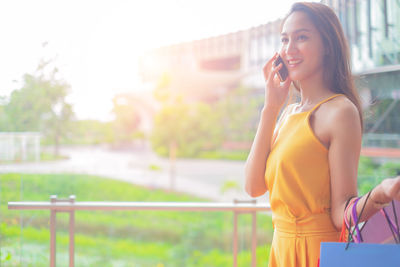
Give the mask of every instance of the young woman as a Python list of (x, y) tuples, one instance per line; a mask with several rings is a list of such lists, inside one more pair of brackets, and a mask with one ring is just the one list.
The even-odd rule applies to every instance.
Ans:
[[(317, 266), (320, 252), (320, 242), (338, 241), (344, 216), (344, 211), (347, 200), (357, 195), (357, 176), (363, 129), (362, 114), (359, 98), (351, 76), (349, 50), (338, 18), (330, 8), (320, 3), (295, 3), (283, 22), (281, 32), (282, 47), (279, 53), (288, 69), (289, 77), (281, 83), (277, 74), (283, 65), (274, 66), (278, 53), (266, 63), (263, 69), (266, 84), (265, 101), (256, 135), (246, 163), (245, 174), (246, 178), (245, 189), (250, 196), (257, 197), (268, 191), (272, 213), (274, 233), (270, 254), (269, 266), (296, 267)], [(400, 200), (400, 177), (383, 180), (371, 193), (362, 215), (361, 221), (368, 219), (384, 205), (394, 199)], [(301, 96), (300, 103), (287, 105), (276, 123), (279, 112), (288, 96), (289, 86), (293, 83)], [(355, 205), (359, 214), (367, 196), (363, 196)]]

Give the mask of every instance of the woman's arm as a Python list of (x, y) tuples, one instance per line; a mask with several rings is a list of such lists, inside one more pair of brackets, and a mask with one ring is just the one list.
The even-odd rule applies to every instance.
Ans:
[[(344, 210), (347, 200), (351, 197), (357, 196), (357, 183), (358, 163), (360, 154), (362, 134), (361, 133), (361, 126), (357, 108), (353, 105), (344, 105), (333, 112), (329, 120), (336, 123), (331, 123), (332, 126), (330, 130), (331, 134), (329, 152), (329, 159), (331, 178), (331, 217), (334, 224), (338, 230), (341, 228), (344, 216)], [(359, 221), (361, 222), (368, 219), (393, 199), (400, 200), (400, 176), (393, 179), (385, 179), (376, 187), (372, 191)], [(356, 209), (359, 215), (366, 199), (367, 195), (365, 195), (358, 201)], [(347, 212), (346, 217), (350, 220), (351, 212)]]
[(257, 197), (263, 195), (268, 190), (265, 181), (265, 175), (266, 163), (271, 147), (271, 141), (274, 133), (275, 123), (281, 108), (287, 97), (291, 82), (289, 78), (283, 83), (280, 83), (279, 79), (276, 74), (282, 66), (281, 64), (275, 68), (272, 65), (278, 54), (275, 54), (265, 65), (263, 68), (264, 76), (266, 83), (264, 108), (262, 109), (260, 121), (257, 130), (250, 152), (245, 165), (245, 191), (252, 197)]
[(326, 119), (330, 126), (329, 130), (330, 134), (330, 142), (328, 154), (331, 180), (331, 218), (333, 223), (337, 229), (341, 229), (346, 201), (353, 196), (357, 196), (357, 184), (358, 166), (361, 148), (362, 136), (361, 124), (358, 111), (355, 105), (348, 100), (342, 102), (335, 107)]
[(270, 152), (272, 138), (276, 120), (279, 112), (279, 107), (273, 106), (267, 106), (262, 109), (260, 121), (257, 130), (245, 167), (245, 188), (247, 193), (252, 197), (257, 197), (263, 195), (268, 190), (265, 181), (265, 176), (266, 162)]

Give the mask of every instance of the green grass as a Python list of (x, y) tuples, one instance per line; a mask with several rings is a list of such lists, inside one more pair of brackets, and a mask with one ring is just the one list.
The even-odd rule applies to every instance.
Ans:
[[(58, 155), (57, 156), (54, 154), (45, 152), (41, 152), (40, 155), (40, 161), (49, 161), (64, 160), (69, 158), (68, 156)], [(20, 157), (18, 157), (14, 160), (0, 160), (0, 164), (20, 163), (33, 162), (37, 161), (35, 159), (31, 154), (28, 159), (23, 161), (22, 160)]]
[(159, 166), (155, 164), (151, 164), (148, 166), (149, 170), (155, 171), (159, 171), (163, 169)]
[[(75, 242), (76, 246), (76, 266), (223, 266), (232, 266), (232, 246), (233, 216), (231, 212), (180, 212), (158, 211), (77, 211), (75, 216), (76, 222)], [(0, 226), (1, 266), (48, 266), (49, 222), (49, 211), (8, 210), (6, 204), (10, 201), (48, 201), (50, 195), (56, 194), (60, 198), (66, 198), (72, 194), (76, 195), (76, 201), (159, 201), (208, 202), (208, 200), (184, 194), (176, 194), (159, 190), (153, 190), (123, 182), (95, 176), (64, 174), (54, 175), (0, 174), (1, 222)], [(266, 266), (272, 234), (271, 219), (267, 214), (258, 213), (258, 243), (257, 258), (258, 266)], [(250, 253), (251, 215), (239, 215), (239, 228), (240, 254), (238, 260), (238, 266), (249, 266), (251, 261)], [(57, 254), (58, 266), (67, 266), (68, 236), (67, 230), (68, 218), (67, 213), (58, 213), (57, 218)]]
[[(76, 266), (186, 266), (232, 266), (232, 212), (178, 212), (156, 211), (76, 211), (76, 220), (75, 249)], [(50, 195), (55, 194), (64, 199), (72, 194), (76, 195), (78, 201), (163, 201), (208, 202), (208, 200), (184, 194), (176, 194), (160, 190), (154, 190), (106, 178), (86, 175), (58, 174), (50, 175), (0, 174), (0, 266), (48, 266), (49, 258), (49, 211), (7, 210), (7, 201), (48, 201)], [(400, 169), (399, 163), (376, 164), (371, 159), (362, 157), (360, 161), (359, 174), (359, 190), (362, 195), (384, 178), (396, 175)], [(266, 266), (272, 234), (271, 218), (265, 214), (259, 213), (257, 234), (258, 238), (257, 259), (257, 266)], [(250, 266), (251, 258), (250, 253), (251, 215), (239, 215), (239, 249), (238, 266)], [(68, 235), (67, 231), (68, 215), (60, 212), (57, 216), (57, 266), (68, 266)], [(236, 188), (236, 184), (226, 183), (226, 189)]]
[(41, 155), (41, 161), (51, 161), (60, 160), (69, 159), (69, 157), (68, 156), (58, 155), (54, 155), (56, 154), (42, 152)]
[(216, 160), (220, 159), (225, 160), (229, 160), (246, 161), (249, 153), (249, 151), (239, 151), (241, 150), (235, 151), (229, 151), (220, 150), (216, 151), (205, 151), (201, 152), (198, 156), (198, 158)]

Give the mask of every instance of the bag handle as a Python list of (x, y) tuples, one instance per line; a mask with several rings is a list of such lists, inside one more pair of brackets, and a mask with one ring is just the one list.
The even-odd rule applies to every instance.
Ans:
[(393, 199), (392, 201), (392, 207), (395, 220), (395, 221), (397, 228), (397, 233), (399, 244), (400, 242), (400, 230), (398, 220), (396, 211), (395, 207), (395, 203)]
[(387, 222), (392, 233), (394, 239), (397, 244), (400, 244), (400, 231), (398, 222), (397, 218), (397, 214), (395, 208), (394, 200), (392, 200), (392, 206), (393, 212), (395, 219), (395, 223), (393, 223), (393, 222), (387, 213), (387, 212), (383, 207), (380, 211), (381, 213), (385, 218)]
[[(358, 217), (357, 216), (356, 208), (357, 204), (361, 197), (357, 197), (354, 201), (353, 199), (354, 197), (350, 198), (347, 203), (348, 203), (348, 207), (346, 207), (345, 214), (346, 215), (349, 208), (352, 204), (352, 212), (350, 218), (350, 222), (347, 221), (347, 216), (345, 216), (344, 224), (343, 223), (341, 237), (344, 236), (343, 230), (343, 226), (345, 226), (348, 231), (348, 236), (346, 248), (347, 249), (350, 243), (350, 242), (354, 242), (359, 243), (363, 241), (361, 233), (363, 226), (360, 231), (358, 224), (367, 202), (369, 198), (372, 191), (373, 190), (369, 191), (369, 192)], [(392, 233), (394, 239), (397, 244), (400, 244), (400, 229), (396, 210), (394, 200), (391, 201), (394, 218), (394, 222), (390, 217), (384, 207), (379, 211), (385, 218)], [(354, 227), (351, 232), (352, 219), (354, 222)], [(357, 235), (354, 233), (357, 232)], [(367, 223), (367, 221), (364, 222)]]
[[(346, 229), (348, 234), (349, 232), (350, 234), (350, 224), (348, 220), (347, 219), (348, 210), (355, 200), (356, 196), (351, 196), (346, 202), (344, 212), (344, 218), (343, 220), (341, 233), (339, 241), (342, 242), (348, 242), (346, 241), (350, 238), (348, 236), (346, 239)], [(351, 218), (350, 219), (351, 221)]]
[[(363, 212), (360, 212), (360, 216), (358, 218), (357, 215), (357, 204), (361, 197), (360, 197), (356, 199), (352, 207), (352, 211), (351, 216), (354, 222), (354, 228), (353, 232), (354, 234), (354, 229), (356, 232), (355, 239), (353, 234), (353, 237), (355, 242), (356, 243), (360, 243), (362, 240), (361, 233), (358, 225), (359, 221), (360, 217), (361, 219), (361, 213)], [(363, 209), (364, 207), (366, 203), (364, 203)]]
[(350, 243), (354, 238), (354, 232), (357, 230), (358, 237), (357, 235), (356, 242), (359, 243), (361, 239), (362, 241), (361, 233), (358, 226), (359, 219), (361, 218), (363, 212), (367, 202), (369, 198), (372, 191), (373, 190), (370, 190), (367, 195), (366, 199), (363, 204), (362, 208), (358, 217), (357, 216), (356, 206), (357, 202), (362, 198), (358, 196), (354, 202), (352, 209), (352, 214), (351, 214), (353, 218), (355, 227), (354, 228), (352, 232), (351, 231), (351, 218), (350, 219), (350, 223), (348, 227), (349, 233), (349, 237), (345, 249), (347, 250)]

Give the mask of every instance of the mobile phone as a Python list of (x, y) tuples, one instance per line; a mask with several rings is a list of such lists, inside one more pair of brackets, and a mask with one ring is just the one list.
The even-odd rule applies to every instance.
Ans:
[(274, 65), (277, 66), (281, 63), (282, 63), (282, 68), (278, 71), (278, 75), (281, 81), (282, 82), (286, 80), (288, 76), (288, 70), (286, 66), (283, 61), (283, 60), (279, 54), (277, 58), (274, 62)]

